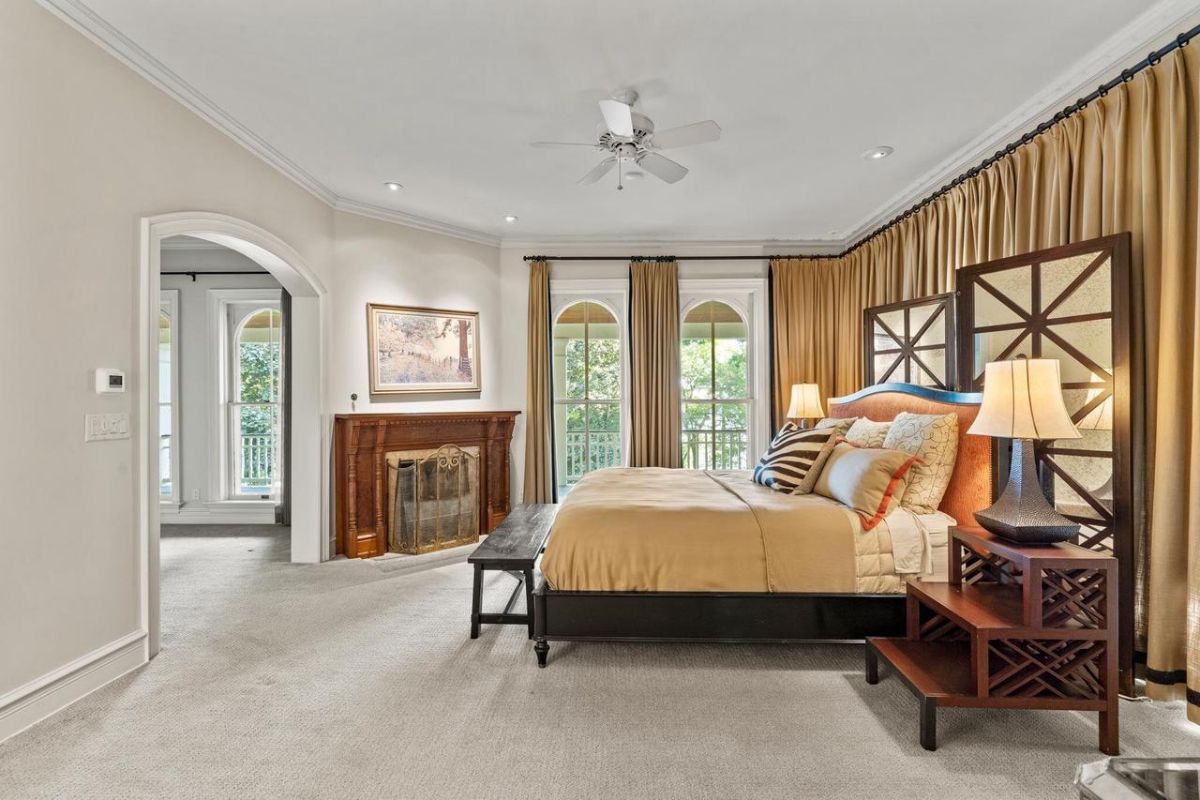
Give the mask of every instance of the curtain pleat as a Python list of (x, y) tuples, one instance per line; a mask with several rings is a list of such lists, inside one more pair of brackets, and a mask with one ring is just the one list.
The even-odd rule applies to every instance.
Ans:
[(525, 504), (554, 502), (552, 431), (552, 420), (550, 326), (549, 264), (543, 260), (530, 262), (528, 306), (527, 357), (527, 399), (523, 499)]
[(1133, 235), (1134, 378), (1145, 385), (1145, 447), (1135, 455), (1135, 468), (1146, 469), (1146, 525), (1137, 544), (1137, 642), (1146, 652), (1151, 697), (1178, 694), (1186, 676), (1189, 718), (1200, 723), (1200, 327), (1200, 261), (1200, 183), (1197, 173), (1200, 145), (1200, 57), (1194, 44), (1174, 52), (941, 197), (837, 259), (789, 259), (772, 262), (776, 417), (781, 418), (791, 383), (816, 381), (825, 397), (853, 392), (862, 381), (862, 310), (868, 306), (952, 290), (959, 267), (1128, 230)]
[(680, 333), (677, 262), (673, 261), (635, 261), (630, 264), (631, 292), (630, 312), (632, 380), (630, 466), (681, 467)]

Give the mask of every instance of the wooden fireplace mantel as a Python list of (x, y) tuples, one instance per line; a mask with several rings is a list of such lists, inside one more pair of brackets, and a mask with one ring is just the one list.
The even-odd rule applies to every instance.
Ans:
[(480, 455), (479, 490), (481, 534), (492, 531), (509, 513), (509, 448), (517, 411), (473, 411), (437, 413), (357, 414), (336, 414), (334, 432), (335, 510), (337, 534), (337, 553), (353, 558), (373, 557), (387, 552), (387, 473), (385, 457), (388, 452), (424, 448), (434, 449), (446, 444), (478, 448)]

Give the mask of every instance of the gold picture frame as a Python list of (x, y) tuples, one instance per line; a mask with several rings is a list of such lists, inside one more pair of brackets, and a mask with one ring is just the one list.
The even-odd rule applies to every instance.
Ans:
[(472, 393), (481, 391), (479, 312), (367, 303), (367, 314), (370, 394)]

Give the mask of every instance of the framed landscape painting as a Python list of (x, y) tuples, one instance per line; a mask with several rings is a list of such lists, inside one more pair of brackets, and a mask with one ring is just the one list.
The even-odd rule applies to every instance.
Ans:
[(478, 313), (426, 308), (368, 304), (368, 342), (370, 365), (370, 390), (372, 394), (480, 392), (479, 333)]

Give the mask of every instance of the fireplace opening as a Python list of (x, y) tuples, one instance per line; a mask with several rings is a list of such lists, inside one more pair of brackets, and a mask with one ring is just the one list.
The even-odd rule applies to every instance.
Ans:
[(385, 455), (388, 477), (388, 550), (396, 553), (419, 554), (476, 542), (479, 536), (479, 448), (446, 444), (436, 449), (390, 452)]

